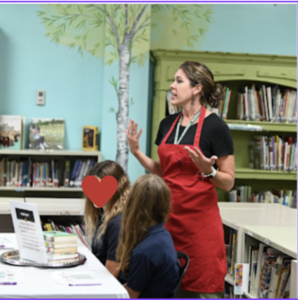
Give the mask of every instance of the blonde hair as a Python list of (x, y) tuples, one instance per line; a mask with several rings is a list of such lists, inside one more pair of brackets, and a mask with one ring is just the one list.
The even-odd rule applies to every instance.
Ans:
[(198, 62), (186, 61), (181, 65), (179, 69), (183, 70), (186, 76), (189, 80), (192, 87), (194, 87), (198, 84), (202, 84), (202, 91), (200, 99), (202, 104), (208, 104), (212, 107), (219, 107), (219, 102), (224, 100), (224, 92), (222, 86), (218, 83), (214, 83), (214, 78), (212, 73), (209, 68), (205, 65)]
[(99, 208), (94, 207), (93, 203), (85, 194), (85, 204), (84, 219), (86, 226), (86, 232), (89, 239), (92, 239), (96, 232), (98, 221), (99, 216), (101, 215), (103, 221), (97, 232), (96, 240), (99, 240), (101, 236), (105, 233), (109, 221), (117, 215), (122, 212), (128, 196), (130, 186), (129, 179), (120, 165), (113, 161), (107, 160), (94, 165), (91, 169), (87, 175), (92, 175), (97, 177), (101, 179), (104, 177), (109, 175), (114, 177), (118, 183), (118, 187), (115, 193), (112, 197), (106, 204), (104, 211), (102, 208), (98, 209)]
[(171, 193), (165, 182), (158, 176), (150, 174), (141, 176), (133, 185), (129, 194), (127, 202), (123, 212), (119, 245), (117, 251), (116, 257), (119, 264), (118, 269), (125, 273), (128, 273), (129, 269), (131, 253), (134, 248), (143, 240), (150, 226), (160, 223), (165, 221), (170, 209), (170, 201)]

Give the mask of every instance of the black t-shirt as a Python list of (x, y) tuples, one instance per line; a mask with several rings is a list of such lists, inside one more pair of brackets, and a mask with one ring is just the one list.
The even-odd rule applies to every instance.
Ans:
[[(227, 125), (219, 116), (214, 113), (212, 113), (205, 118), (202, 128), (199, 146), (206, 157), (209, 158), (214, 155), (220, 157), (234, 154), (233, 142), (230, 131)], [(155, 142), (156, 145), (160, 145), (179, 113), (175, 113), (177, 114), (170, 115), (161, 121)], [(184, 145), (193, 145), (196, 131), (198, 123), (192, 125), (184, 136), (180, 143)], [(167, 141), (164, 142), (167, 144), (173, 144), (176, 130), (178, 122), (177, 122)], [(180, 125), (180, 128), (178, 138), (181, 136), (183, 131), (184, 131), (185, 127)]]
[[(122, 212), (110, 220), (104, 233), (101, 237), (99, 241), (95, 241), (97, 235), (97, 231), (102, 222), (100, 218), (97, 227), (96, 233), (93, 238), (91, 248), (93, 253), (100, 261), (104, 265), (106, 264), (106, 260), (116, 261), (116, 253), (118, 245), (121, 226), (122, 216)], [(121, 271), (117, 279), (122, 283), (126, 283), (126, 277)]]

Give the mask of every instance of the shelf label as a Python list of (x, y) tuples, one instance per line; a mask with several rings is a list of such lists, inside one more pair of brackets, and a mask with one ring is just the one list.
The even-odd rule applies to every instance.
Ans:
[(26, 191), (22, 188), (16, 188), (15, 191), (17, 192), (21, 192)]
[(270, 243), (269, 239), (265, 238), (264, 241), (265, 244), (270, 245)]

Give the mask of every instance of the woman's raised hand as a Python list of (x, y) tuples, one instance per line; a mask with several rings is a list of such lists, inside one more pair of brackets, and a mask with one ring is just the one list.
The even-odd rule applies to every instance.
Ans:
[(189, 146), (185, 146), (185, 148), (187, 151), (190, 157), (196, 165), (203, 173), (208, 174), (212, 172), (212, 167), (218, 158), (217, 156), (213, 156), (210, 158), (205, 157), (203, 153), (196, 147), (194, 147), (194, 152)]
[(142, 129), (139, 130), (139, 132), (137, 132), (138, 128), (138, 123), (135, 123), (134, 121), (130, 119), (128, 129), (124, 131), (126, 131), (127, 140), (130, 150), (130, 152), (134, 155), (140, 150), (139, 143), (139, 139), (142, 133)]

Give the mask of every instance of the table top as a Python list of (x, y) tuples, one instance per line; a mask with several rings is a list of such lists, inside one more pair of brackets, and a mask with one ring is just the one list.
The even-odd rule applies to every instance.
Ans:
[(280, 204), (260, 203), (231, 203), (219, 202), (218, 204), (223, 224), (228, 226), (237, 230), (241, 227), (250, 226), (273, 226), (290, 227), (297, 228), (297, 210), (285, 206)]
[[(55, 269), (51, 268), (47, 269), (31, 267), (23, 267), (8, 265), (0, 262), (0, 268), (12, 270), (19, 279), (17, 285), (1, 285), (0, 298), (12, 298), (16, 297), (29, 298), (40, 298), (44, 297), (49, 298), (130, 298), (126, 290), (118, 281), (100, 262), (79, 240), (78, 243), (78, 251), (86, 256), (87, 260), (84, 265), (78, 266), (73, 268), (59, 269)], [(99, 281), (103, 284), (99, 286), (71, 286), (58, 284), (51, 275), (52, 272), (71, 271), (94, 271), (98, 273)], [(17, 248), (16, 238), (14, 233), (1, 233), (0, 238), (5, 238), (13, 242)], [(8, 250), (0, 249), (0, 255)]]

